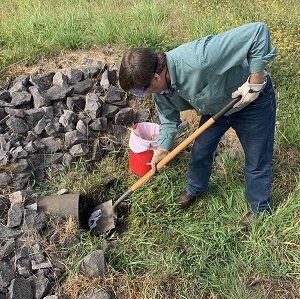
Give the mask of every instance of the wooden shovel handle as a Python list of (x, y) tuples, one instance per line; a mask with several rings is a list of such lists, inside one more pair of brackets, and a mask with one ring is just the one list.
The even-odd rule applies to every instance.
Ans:
[[(164, 166), (177, 155), (203, 132), (222, 116), (229, 110), (239, 101), (241, 100), (241, 97), (236, 97), (238, 98), (235, 98), (231, 101), (224, 107), (218, 112), (215, 114), (209, 119), (193, 133), (188, 137), (174, 149), (164, 158), (157, 164), (157, 168), (158, 170), (162, 168)], [(132, 192), (139, 188), (139, 187), (155, 174), (152, 169), (149, 171), (141, 178), (134, 184), (132, 185), (131, 190)]]

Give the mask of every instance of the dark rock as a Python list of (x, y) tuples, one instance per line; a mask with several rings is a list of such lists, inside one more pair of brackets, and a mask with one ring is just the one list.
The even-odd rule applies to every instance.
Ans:
[(125, 126), (121, 125), (114, 125), (112, 126), (113, 132), (113, 134), (117, 140), (118, 139), (120, 142), (124, 136), (128, 133), (128, 129)]
[(74, 92), (75, 94), (79, 94), (81, 95), (89, 91), (90, 91), (93, 86), (93, 82), (92, 79), (87, 79), (85, 80), (77, 83), (73, 86), (74, 88)]
[(71, 96), (73, 92), (73, 88), (69, 87), (52, 86), (50, 89), (49, 88), (45, 94), (46, 98), (47, 98), (51, 101), (62, 101), (66, 99), (68, 97), (66, 96)]
[(0, 166), (4, 166), (8, 164), (10, 156), (11, 155), (9, 151), (5, 150), (6, 151), (0, 150)]
[(57, 137), (59, 132), (60, 132), (60, 124), (56, 122), (52, 121), (46, 124), (48, 125), (45, 126), (45, 130), (48, 136)]
[(32, 264), (35, 264), (35, 268), (37, 269), (36, 265), (45, 262), (45, 257), (42, 251), (41, 252), (41, 247), (39, 243), (34, 243), (36, 244), (31, 245), (29, 249), (28, 250), (29, 256), (34, 263)]
[(28, 153), (24, 150), (22, 146), (17, 146), (19, 147), (13, 148), (10, 150), (11, 154), (11, 162), (16, 162), (20, 159), (26, 158), (28, 155)]
[(74, 112), (74, 113), (78, 113), (78, 112), (83, 110), (85, 106), (85, 99), (79, 96), (75, 96), (71, 97), (68, 97), (66, 102), (68, 109)]
[(7, 299), (34, 299), (34, 297), (31, 286), (29, 281), (23, 278), (16, 278), (12, 280), (11, 284), (8, 289), (9, 291), (7, 295)]
[(17, 271), (19, 275), (25, 278), (27, 278), (31, 276), (32, 272), (32, 267), (31, 260), (28, 258), (21, 258), (17, 260), (16, 265)]
[(40, 119), (36, 125), (33, 130), (37, 135), (41, 135), (43, 131), (44, 131), (46, 126), (49, 122), (49, 120), (47, 118), (43, 117), (44, 118)]
[(44, 163), (45, 165), (49, 165), (49, 166), (53, 164), (61, 163), (63, 160), (63, 153), (59, 152), (61, 153), (53, 153), (50, 155), (46, 155), (48, 156), (44, 157)]
[(15, 108), (15, 105), (12, 104), (4, 101), (0, 100), (0, 107), (6, 107)]
[(124, 108), (115, 115), (115, 124), (118, 125), (127, 125), (132, 124), (134, 120), (133, 117), (133, 108), (129, 107), (125, 108)]
[(53, 78), (55, 74), (55, 72), (49, 72), (39, 78), (41, 79), (41, 80), (44, 84), (46, 89), (48, 89), (52, 86), (53, 80)]
[(120, 108), (114, 105), (106, 104), (105, 104), (101, 112), (101, 116), (109, 119), (110, 118), (114, 118), (114, 116), (118, 113), (119, 109)]
[(123, 108), (127, 106), (127, 103), (125, 99), (125, 93), (121, 91), (121, 90), (114, 86), (110, 86), (106, 96), (105, 99), (105, 103), (115, 105), (121, 108)]
[(6, 107), (5, 106), (4, 111), (11, 116), (14, 116), (19, 118), (23, 118), (25, 115), (24, 111), (23, 109), (9, 108), (11, 107)]
[(13, 182), (14, 186), (18, 189), (22, 189), (27, 188), (32, 177), (32, 172), (28, 170), (27, 172), (27, 170), (21, 173), (17, 173), (14, 178)]
[(0, 90), (0, 101), (9, 102), (11, 101), (11, 96), (9, 91), (4, 90)]
[(40, 276), (36, 279), (35, 278), (34, 283), (35, 297), (36, 299), (40, 299), (45, 298), (45, 294), (46, 296), (51, 286), (50, 282), (48, 278), (42, 276), (41, 278)]
[(95, 250), (84, 259), (81, 265), (81, 270), (88, 276), (92, 278), (97, 278), (105, 273), (105, 262), (104, 255), (102, 250)]
[(93, 65), (85, 65), (87, 66), (83, 66), (79, 69), (82, 71), (83, 75), (83, 79), (93, 78), (97, 76), (99, 74), (100, 70), (101, 69), (97, 66)]
[(18, 226), (21, 224), (23, 215), (24, 207), (25, 206), (21, 203), (17, 202), (13, 202), (10, 207), (9, 212), (8, 210), (8, 215), (7, 228), (13, 228)]
[(67, 237), (62, 244), (61, 244), (63, 248), (69, 248), (77, 245), (80, 241), (75, 235), (71, 235)]
[(68, 110), (64, 110), (64, 113), (60, 116), (59, 121), (60, 125), (61, 123), (63, 127), (69, 130), (74, 130), (77, 122), (77, 118), (76, 114), (72, 111)]
[(10, 201), (8, 197), (6, 196), (1, 196), (0, 194), (0, 227), (3, 226), (3, 227), (6, 226), (7, 222), (7, 213), (10, 207)]
[(32, 154), (38, 151), (38, 148), (33, 141), (29, 141), (31, 142), (28, 142), (24, 148), (29, 154)]
[(107, 130), (107, 124), (108, 126), (107, 118), (105, 117), (101, 117), (96, 119), (89, 125), (91, 126), (89, 126), (92, 130), (97, 131), (103, 132)]
[(68, 132), (65, 135), (65, 144), (68, 149), (74, 145), (82, 143), (86, 143), (87, 139), (85, 136), (76, 130)]
[(16, 238), (22, 235), (22, 231), (14, 229), (8, 229), (0, 226), (0, 239), (15, 238)]
[(45, 110), (42, 108), (33, 108), (31, 109), (25, 110), (25, 115), (26, 113), (25, 119), (27, 124), (32, 128), (37, 124), (39, 120), (43, 118), (45, 114)]
[(83, 77), (83, 73), (82, 71), (77, 69), (71, 69), (73, 68), (66, 70), (66, 75), (68, 83), (69, 84), (75, 84), (81, 81)]
[[(4, 108), (0, 107), (0, 120), (1, 120), (8, 115), (6, 114), (8, 113), (6, 113)], [(1, 102), (0, 105), (1, 107)]]
[(148, 121), (150, 117), (150, 113), (145, 109), (142, 108), (138, 108), (138, 109), (135, 116), (135, 122), (137, 123), (146, 122)]
[(75, 157), (84, 156), (88, 154), (89, 150), (89, 146), (86, 144), (81, 143), (79, 144), (73, 145), (70, 149), (69, 151), (71, 155)]
[(10, 176), (5, 172), (0, 172), (0, 186), (8, 186), (11, 182), (12, 180)]
[(43, 138), (39, 141), (45, 145), (45, 153), (53, 153), (58, 151), (62, 149), (61, 143), (57, 142), (53, 137), (46, 137), (48, 138)]
[(101, 110), (103, 106), (103, 103), (101, 99), (94, 93), (89, 93), (86, 97), (86, 103), (84, 111), (93, 119), (99, 118)]
[(40, 93), (40, 91), (37, 87), (33, 86), (29, 88), (29, 90), (32, 96), (33, 100), (33, 104), (34, 108), (39, 108), (45, 106), (49, 106), (51, 103), (49, 99), (44, 96), (44, 95)]
[(44, 106), (42, 107), (44, 111), (44, 117), (46, 117), (48, 119), (53, 120), (54, 116), (53, 108), (52, 106), (46, 107)]
[(15, 251), (15, 241), (12, 239), (2, 240), (0, 247), (0, 258), (3, 262), (4, 257), (5, 258)]
[(92, 148), (92, 160), (97, 161), (98, 161), (103, 157), (104, 151), (102, 148), (101, 143), (100, 145), (100, 140), (97, 138), (96, 138), (93, 143)]
[(53, 85), (55, 86), (64, 87), (64, 88), (68, 87), (68, 80), (67, 76), (60, 72), (57, 72), (53, 77)]
[(82, 120), (81, 119), (77, 122), (76, 126), (76, 130), (81, 133), (81, 134), (85, 136), (89, 136), (90, 130), (89, 131), (89, 126)]
[(16, 78), (13, 83), (13, 84), (10, 89), (9, 88), (10, 93), (17, 92), (27, 91), (30, 85), (29, 80), (29, 76), (25, 75), (26, 76), (21, 76)]
[(48, 220), (46, 214), (42, 212), (38, 212), (34, 210), (25, 209), (24, 212), (24, 218), (23, 225), (22, 227), (24, 231), (34, 231), (32, 230), (38, 231), (42, 230), (46, 224), (47, 220)]
[(24, 134), (28, 132), (29, 131), (29, 127), (26, 122), (19, 118), (12, 116), (6, 121), (6, 125), (12, 130), (10, 131), (20, 134)]
[[(29, 80), (29, 81), (34, 87), (38, 89), (39, 92), (42, 92), (46, 90), (47, 88), (47, 87), (43, 80), (36, 75), (32, 74), (34, 75), (30, 75)], [(29, 91), (30, 89), (31, 88), (33, 87), (29, 87)]]
[(53, 116), (56, 117), (60, 117), (64, 112), (64, 110), (68, 110), (68, 108), (66, 104), (67, 103), (61, 102), (56, 102), (52, 105), (53, 109)]
[(20, 173), (28, 169), (28, 164), (27, 159), (20, 159), (15, 163), (14, 164), (13, 173), (16, 174)]
[(115, 85), (117, 82), (117, 71), (115, 70), (108, 70), (108, 78), (110, 85)]
[(25, 105), (30, 103), (32, 96), (29, 92), (25, 91), (18, 91), (11, 93), (12, 98), (11, 103), (12, 104), (15, 106), (20, 106)]
[(0, 288), (3, 288), (8, 286), (14, 278), (15, 277), (15, 273), (11, 265), (8, 263), (0, 261)]

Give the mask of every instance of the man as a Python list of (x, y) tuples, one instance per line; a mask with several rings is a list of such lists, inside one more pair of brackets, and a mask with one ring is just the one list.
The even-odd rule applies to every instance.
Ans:
[(270, 77), (265, 69), (266, 65), (276, 57), (276, 49), (271, 47), (270, 35), (266, 24), (259, 22), (244, 25), (216, 35), (210, 35), (182, 45), (170, 51), (156, 53), (147, 48), (136, 48), (130, 49), (124, 54), (120, 68), (119, 81), (122, 88), (136, 96), (143, 97), (152, 92), (160, 120), (160, 129), (158, 139), (158, 146), (154, 153), (151, 163), (154, 170), (157, 163), (166, 156), (173, 147), (173, 142), (180, 122), (180, 111), (191, 109), (195, 109), (201, 117), (199, 126), (201, 125), (228, 103), (231, 99), (241, 95), (242, 99), (234, 107), (199, 136), (194, 142), (192, 149), (187, 171), (187, 186), (176, 201), (179, 206), (184, 209), (190, 206), (201, 193), (207, 190), (212, 168), (214, 152), (223, 134), (231, 127), (235, 130), (243, 148), (245, 155), (244, 175), (245, 179), (245, 197), (250, 206), (250, 210), (239, 223), (241, 230), (247, 231), (251, 220), (257, 215), (263, 212), (270, 212), (271, 208), (270, 190), (271, 182), (271, 164), (273, 153), (276, 109), (275, 94)]

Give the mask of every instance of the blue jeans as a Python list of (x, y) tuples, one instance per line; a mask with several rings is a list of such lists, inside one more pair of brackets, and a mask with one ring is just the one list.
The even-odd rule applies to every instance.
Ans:
[[(244, 193), (246, 199), (250, 205), (250, 209), (254, 214), (258, 214), (263, 211), (271, 211), (271, 205), (270, 191), (271, 185), (271, 167), (274, 145), (274, 135), (276, 112), (276, 105), (275, 94), (271, 79), (268, 79), (267, 85), (256, 100), (241, 110), (230, 115), (222, 117), (196, 138), (193, 145), (187, 171), (187, 186), (186, 191), (193, 196), (198, 196), (203, 192), (207, 190), (213, 163), (214, 153), (223, 134), (231, 127), (235, 130), (243, 148), (245, 155), (244, 176), (246, 185)], [(212, 116), (209, 115), (203, 115), (200, 120), (199, 127)]]

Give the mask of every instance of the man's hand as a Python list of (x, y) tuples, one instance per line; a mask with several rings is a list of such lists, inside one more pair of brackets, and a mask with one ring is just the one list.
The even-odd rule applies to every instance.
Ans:
[[(232, 94), (232, 98), (235, 98), (239, 96), (243, 96), (241, 100), (235, 104), (233, 108), (237, 108), (241, 106), (241, 105), (248, 104), (257, 99), (259, 95), (260, 91), (262, 91), (267, 82), (263, 81), (262, 72), (259, 73), (253, 74), (249, 77), (245, 83), (234, 92)], [(259, 82), (261, 83), (256, 83)]]
[(154, 150), (154, 152), (151, 162), (151, 166), (154, 173), (157, 171), (156, 165), (165, 157), (167, 156), (169, 152), (166, 150), (162, 148), (159, 148), (158, 146), (158, 148)]

